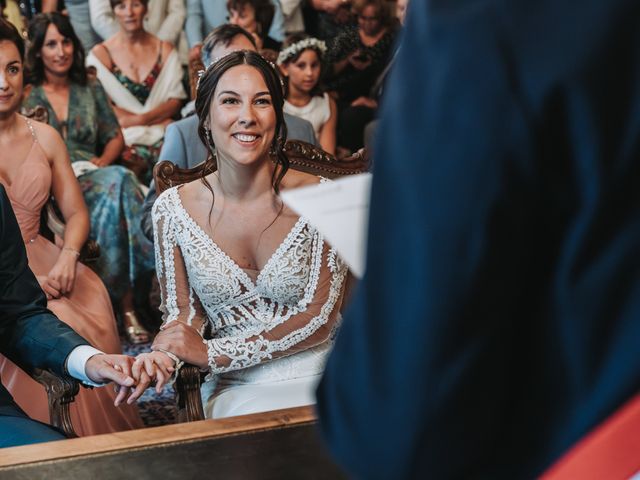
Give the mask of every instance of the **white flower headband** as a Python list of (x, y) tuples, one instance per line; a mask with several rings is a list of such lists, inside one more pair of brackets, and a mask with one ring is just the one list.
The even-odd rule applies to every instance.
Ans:
[(277, 59), (277, 64), (281, 65), (289, 59), (306, 49), (312, 48), (320, 51), (323, 56), (326, 52), (327, 48), (325, 42), (316, 38), (310, 37), (299, 41), (291, 45), (280, 52)]

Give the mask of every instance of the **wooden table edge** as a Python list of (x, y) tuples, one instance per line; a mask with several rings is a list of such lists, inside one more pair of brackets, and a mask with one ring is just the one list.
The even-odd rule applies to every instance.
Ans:
[(313, 406), (305, 406), (241, 416), (139, 429), (130, 431), (84, 437), (60, 441), (0, 449), (0, 469), (41, 462), (47, 462), (77, 457), (117, 452), (125, 450), (140, 449), (165, 444), (188, 442), (211, 438), (231, 436), (278, 427), (292, 427), (315, 423), (317, 418)]

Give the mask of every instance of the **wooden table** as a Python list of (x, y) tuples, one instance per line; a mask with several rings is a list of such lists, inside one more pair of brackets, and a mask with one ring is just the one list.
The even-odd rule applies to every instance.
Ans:
[(318, 435), (315, 415), (311, 406), (222, 419), (187, 423), (10, 448), (0, 449), (0, 479), (34, 480), (41, 479), (88, 479), (93, 480), (152, 479), (156, 480), (191, 479), (338, 479), (347, 478), (328, 457)]

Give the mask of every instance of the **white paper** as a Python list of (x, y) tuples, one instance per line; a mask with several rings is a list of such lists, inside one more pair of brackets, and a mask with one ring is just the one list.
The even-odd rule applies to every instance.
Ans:
[(334, 181), (282, 192), (281, 196), (285, 204), (297, 213), (307, 219), (327, 240), (338, 252), (355, 276), (361, 278), (364, 273), (365, 267), (367, 235), (371, 182), (372, 175), (367, 173), (340, 178)]

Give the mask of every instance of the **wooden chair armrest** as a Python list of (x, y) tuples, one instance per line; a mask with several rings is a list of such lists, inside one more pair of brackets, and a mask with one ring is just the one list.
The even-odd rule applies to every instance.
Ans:
[(79, 391), (79, 382), (71, 377), (57, 375), (47, 370), (39, 369), (34, 369), (31, 373), (32, 378), (44, 386), (47, 393), (51, 425), (60, 429), (64, 432), (67, 437), (72, 438), (78, 437), (72, 426), (69, 407), (74, 400)]
[(176, 399), (178, 407), (178, 423), (190, 422), (204, 419), (204, 414), (201, 396), (200, 387), (202, 380), (202, 375), (199, 369), (195, 365), (185, 364), (179, 370), (174, 386), (176, 393)]

